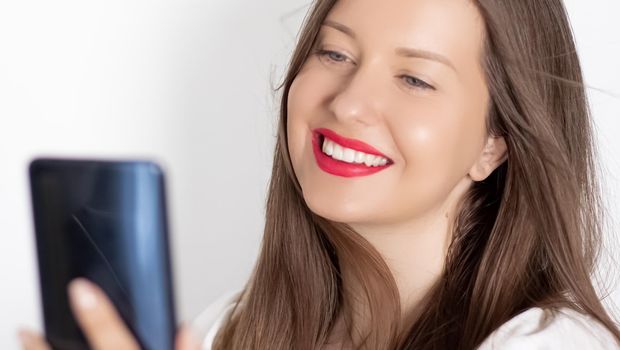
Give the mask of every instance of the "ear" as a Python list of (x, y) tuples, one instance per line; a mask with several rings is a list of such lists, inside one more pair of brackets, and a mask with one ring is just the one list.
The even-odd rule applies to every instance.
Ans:
[(472, 166), (469, 173), (470, 178), (474, 181), (481, 181), (485, 179), (500, 165), (507, 159), (507, 146), (503, 137), (499, 136), (490, 136), (487, 137), (487, 142), (476, 161)]

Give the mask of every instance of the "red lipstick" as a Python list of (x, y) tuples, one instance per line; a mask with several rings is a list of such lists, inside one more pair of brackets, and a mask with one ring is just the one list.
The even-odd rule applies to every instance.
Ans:
[[(386, 156), (373, 147), (360, 140), (352, 139), (341, 136), (331, 130), (324, 128), (319, 128), (314, 130), (312, 139), (314, 155), (318, 165), (322, 170), (333, 175), (344, 177), (353, 177), (370, 175), (385, 169), (394, 163)], [(324, 153), (321, 149), (324, 138), (327, 138), (335, 142), (344, 147), (365, 153), (383, 157), (389, 161), (384, 166), (366, 166), (365, 164), (349, 163), (337, 160)]]

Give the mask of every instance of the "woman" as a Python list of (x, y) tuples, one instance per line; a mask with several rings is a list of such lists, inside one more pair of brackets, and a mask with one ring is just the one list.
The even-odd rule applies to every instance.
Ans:
[[(268, 197), (265, 229), (261, 252), (251, 278), (243, 290), (216, 303), (201, 316), (195, 326), (207, 332), (206, 349), (543, 349), (619, 349), (620, 331), (600, 303), (590, 277), (596, 258), (601, 231), (600, 207), (590, 121), (578, 58), (562, 0), (476, 1), (420, 0), (414, 1), (318, 0), (308, 14), (284, 81), (279, 130)], [(71, 286), (76, 313), (90, 341), (99, 349), (133, 348), (135, 344), (100, 291), (83, 280)], [(197, 349), (185, 330), (179, 338), (179, 349)], [(32, 350), (46, 345), (38, 338), (24, 335)]]

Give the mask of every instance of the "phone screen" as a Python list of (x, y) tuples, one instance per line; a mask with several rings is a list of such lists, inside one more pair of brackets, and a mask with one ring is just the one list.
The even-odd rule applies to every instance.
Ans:
[(173, 349), (176, 326), (174, 311), (163, 171), (155, 164), (144, 161), (109, 161), (38, 159), (30, 164), (30, 179), (45, 330), (47, 340), (54, 349), (89, 349), (88, 345), (71, 312), (67, 292), (67, 284), (76, 277), (84, 277), (100, 286), (110, 298), (130, 330), (144, 349)]

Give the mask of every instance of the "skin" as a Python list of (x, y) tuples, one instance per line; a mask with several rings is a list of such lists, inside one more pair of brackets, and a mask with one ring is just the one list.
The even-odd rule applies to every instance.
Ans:
[[(292, 84), (288, 102), (288, 145), (293, 168), (302, 188), (305, 201), (312, 211), (331, 220), (348, 224), (374, 246), (387, 262), (397, 282), (404, 314), (412, 310), (441, 273), (450, 239), (450, 226), (456, 214), (456, 204), (473, 182), (483, 180), (507, 158), (506, 145), (503, 137), (492, 137), (487, 134), (485, 120), (490, 99), (481, 64), (484, 24), (476, 7), (467, 0), (344, 0), (338, 2), (328, 15), (319, 35), (316, 48), (334, 52), (311, 55)], [(389, 168), (369, 176), (347, 178), (329, 174), (318, 167), (312, 150), (311, 131), (319, 127), (329, 128), (346, 137), (361, 140), (373, 146), (395, 162)], [(444, 59), (400, 56), (396, 50), (401, 47), (427, 51)], [(343, 283), (357, 283), (343, 271)], [(360, 305), (356, 307), (362, 316), (366, 307)]]
[[(99, 350), (129, 350), (140, 349), (136, 341), (124, 324), (111, 302), (106, 296), (103, 291), (94, 284), (85, 279), (80, 278), (73, 281), (69, 284), (68, 291), (71, 308), (76, 319), (84, 333), (92, 349)], [(17, 334), (24, 350), (52, 350), (49, 345), (42, 336), (35, 332), (23, 329)], [(175, 350), (200, 350), (199, 342), (195, 340), (187, 327), (181, 327), (176, 338)]]
[[(290, 156), (307, 205), (317, 214), (334, 221), (347, 223), (374, 246), (387, 262), (397, 282), (404, 314), (413, 309), (441, 272), (450, 240), (450, 226), (454, 219), (457, 203), (473, 182), (483, 180), (507, 158), (504, 138), (487, 136), (485, 124), (489, 95), (480, 61), (484, 31), (483, 22), (476, 8), (467, 0), (340, 0), (327, 17), (327, 21), (341, 25), (323, 25), (319, 47), (336, 53), (310, 56), (291, 86), (288, 103), (288, 135)], [(369, 176), (353, 178), (338, 177), (322, 171), (316, 164), (311, 145), (311, 129), (324, 126), (344, 136), (361, 140), (375, 147), (395, 162), (389, 168)], [(136, 344), (107, 298), (99, 288), (83, 280), (71, 284), (69, 291), (74, 313), (94, 349), (137, 349)], [(24, 350), (50, 349), (42, 337), (30, 331), (20, 331)], [(404, 57), (394, 52), (397, 47), (415, 48), (443, 56), (445, 62), (419, 57)], [(176, 350), (200, 349), (184, 327), (179, 333)], [(355, 287), (356, 282), (344, 268), (343, 282)], [(339, 342), (342, 325), (338, 322), (331, 338)], [(363, 317), (365, 305), (355, 306)], [(363, 326), (364, 320), (358, 319), (353, 322)]]

